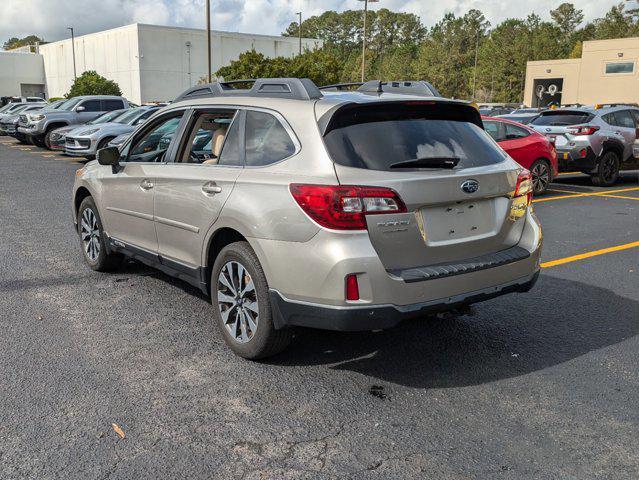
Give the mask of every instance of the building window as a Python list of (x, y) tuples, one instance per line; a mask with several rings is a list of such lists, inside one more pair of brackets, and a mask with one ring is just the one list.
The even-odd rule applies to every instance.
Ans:
[(630, 74), (634, 73), (634, 61), (628, 62), (610, 62), (605, 64), (605, 74)]

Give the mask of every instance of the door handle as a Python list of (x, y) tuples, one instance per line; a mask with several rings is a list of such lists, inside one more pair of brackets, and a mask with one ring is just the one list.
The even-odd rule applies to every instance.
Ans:
[(211, 195), (217, 194), (222, 192), (222, 188), (219, 186), (214, 182), (206, 182), (202, 187), (202, 191), (204, 194)]
[(153, 188), (154, 187), (154, 183), (147, 179), (145, 179), (140, 183), (140, 187), (144, 190), (149, 190)]

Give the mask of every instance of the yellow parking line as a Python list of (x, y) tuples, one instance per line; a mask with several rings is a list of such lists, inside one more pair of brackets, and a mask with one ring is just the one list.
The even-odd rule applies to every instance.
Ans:
[(639, 201), (639, 197), (630, 197), (618, 195), (613, 195), (607, 194), (605, 195), (601, 195), (602, 197), (617, 198), (617, 199), (632, 200)]
[(562, 172), (557, 175), (558, 176), (576, 175), (578, 174), (580, 175), (583, 173), (581, 172)]
[(583, 192), (569, 190), (557, 189), (553, 188), (549, 188), (545, 191), (552, 192), (567, 193), (574, 194), (585, 193)]
[(630, 243), (606, 248), (572, 256), (547, 262), (542, 263), (539, 265), (543, 268), (547, 268), (593, 257), (605, 254), (629, 249), (639, 247), (639, 241)]
[(611, 190), (598, 192), (586, 193), (574, 193), (570, 195), (566, 195), (551, 197), (537, 199), (533, 200), (534, 203), (538, 203), (568, 198), (584, 197), (597, 196), (604, 196), (609, 195), (615, 193), (627, 192), (632, 191), (638, 191), (639, 187), (630, 188)]

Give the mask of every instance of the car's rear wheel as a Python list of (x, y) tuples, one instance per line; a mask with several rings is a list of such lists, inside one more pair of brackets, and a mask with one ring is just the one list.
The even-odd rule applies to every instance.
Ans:
[(552, 180), (552, 177), (550, 165), (548, 161), (544, 159), (539, 159), (532, 164), (530, 170), (532, 175), (533, 189), (533, 195), (540, 195), (544, 193)]
[(89, 267), (97, 271), (110, 271), (116, 269), (121, 263), (123, 257), (119, 254), (107, 251), (103, 233), (103, 228), (99, 214), (94, 201), (92, 197), (86, 197), (82, 202), (78, 210), (78, 231), (82, 247), (83, 258)]
[(617, 182), (619, 175), (619, 156), (613, 151), (607, 151), (600, 159), (596, 172), (591, 176), (593, 184), (595, 185), (608, 187), (613, 185)]
[(215, 319), (227, 345), (239, 356), (249, 359), (265, 358), (276, 354), (285, 349), (291, 341), (292, 333), (290, 329), (275, 330), (268, 292), (268, 285), (262, 268), (253, 250), (247, 242), (235, 242), (222, 249), (213, 266), (211, 277), (211, 294)]

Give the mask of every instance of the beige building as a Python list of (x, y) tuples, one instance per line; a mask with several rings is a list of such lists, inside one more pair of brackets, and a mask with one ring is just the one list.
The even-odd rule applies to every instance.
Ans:
[(535, 107), (543, 107), (555, 104), (569, 104), (624, 103), (639, 103), (639, 75), (637, 62), (639, 61), (639, 38), (627, 38), (583, 42), (582, 58), (527, 62), (526, 79), (523, 104)]

